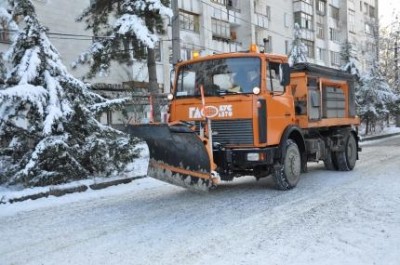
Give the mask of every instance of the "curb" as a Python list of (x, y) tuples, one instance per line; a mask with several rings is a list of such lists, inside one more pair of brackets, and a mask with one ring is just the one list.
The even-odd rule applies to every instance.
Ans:
[(371, 136), (364, 138), (363, 136), (361, 142), (365, 142), (375, 140), (386, 138), (394, 136), (400, 135), (400, 132), (396, 132), (398, 133), (382, 134), (384, 135)]
[(45, 192), (40, 192), (40, 193), (23, 196), (21, 197), (11, 198), (4, 200), (4, 198), (0, 198), (0, 204), (20, 202), (28, 200), (35, 200), (41, 198), (46, 198), (50, 196), (60, 197), (61, 196), (77, 192), (84, 192), (90, 189), (93, 190), (97, 190), (104, 189), (108, 187), (123, 184), (127, 184), (135, 180), (141, 179), (147, 177), (144, 175), (139, 176), (122, 179), (115, 180), (87, 185), (80, 185), (76, 187), (64, 188), (49, 188), (49, 191)]

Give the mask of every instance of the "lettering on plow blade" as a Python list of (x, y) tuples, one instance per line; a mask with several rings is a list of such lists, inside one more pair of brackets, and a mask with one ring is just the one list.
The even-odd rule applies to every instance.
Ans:
[(150, 160), (148, 170), (148, 176), (176, 185), (195, 190), (205, 191), (212, 186), (210, 158), (202, 140), (191, 130), (185, 126), (180, 125), (174, 126), (169, 126), (166, 124), (144, 124), (142, 125), (129, 125), (128, 132), (133, 135), (145, 140), (149, 148)]

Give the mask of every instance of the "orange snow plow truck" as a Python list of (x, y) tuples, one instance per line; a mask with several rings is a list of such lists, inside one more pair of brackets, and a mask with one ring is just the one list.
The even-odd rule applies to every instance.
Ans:
[(349, 171), (353, 169), (358, 158), (359, 147), (358, 126), (360, 122), (355, 111), (355, 96), (353, 76), (338, 70), (310, 64), (299, 64), (289, 67), (286, 56), (249, 51), (245, 52), (220, 54), (201, 57), (178, 63), (175, 70), (175, 77), (172, 92), (169, 96), (169, 124), (152, 124), (128, 125), (128, 132), (146, 141), (149, 148), (150, 158), (148, 169), (148, 176), (173, 184), (196, 190), (206, 190), (217, 185), (222, 180), (227, 181), (239, 176), (254, 175), (257, 179), (271, 175), (278, 190), (289, 190), (297, 185), (301, 173), (307, 171), (307, 161), (323, 161), (327, 170)]

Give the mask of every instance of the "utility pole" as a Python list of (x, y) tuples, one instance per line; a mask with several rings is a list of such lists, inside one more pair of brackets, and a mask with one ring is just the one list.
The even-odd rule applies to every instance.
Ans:
[(179, 11), (178, 0), (172, 0), (171, 4), (172, 6), (173, 14), (171, 26), (172, 26), (172, 62), (174, 66), (180, 59), (180, 51), (181, 53), (180, 44), (180, 28)]
[(399, 31), (397, 31), (394, 45), (394, 52), (395, 68), (395, 83), (397, 86), (399, 79), (399, 73), (398, 56), (398, 37)]

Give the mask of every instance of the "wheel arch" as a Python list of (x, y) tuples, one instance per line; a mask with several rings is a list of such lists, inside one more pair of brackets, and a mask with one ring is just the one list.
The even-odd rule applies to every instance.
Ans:
[(284, 160), (286, 152), (286, 143), (288, 139), (290, 139), (294, 141), (297, 145), (298, 146), (301, 157), (302, 171), (304, 172), (306, 171), (307, 159), (307, 153), (306, 146), (304, 138), (302, 131), (299, 127), (292, 125), (293, 126), (288, 126), (285, 130), (282, 136), (279, 146), (279, 157), (278, 157), (281, 162)]

